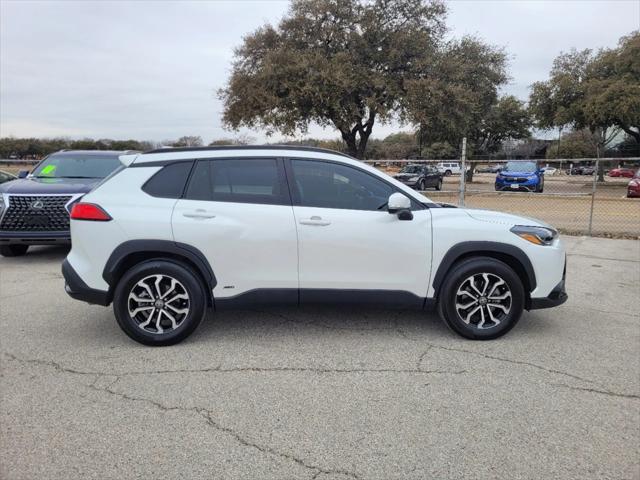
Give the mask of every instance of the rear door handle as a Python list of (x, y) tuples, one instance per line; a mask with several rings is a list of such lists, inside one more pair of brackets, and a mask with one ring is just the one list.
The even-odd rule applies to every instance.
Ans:
[(183, 215), (184, 217), (196, 219), (206, 219), (215, 218), (216, 215), (205, 210), (201, 209), (197, 209), (197, 210), (189, 212), (184, 212)]
[(331, 224), (331, 222), (327, 220), (323, 220), (320, 216), (313, 216), (308, 219), (300, 219), (299, 223), (304, 225), (323, 226), (327, 226)]

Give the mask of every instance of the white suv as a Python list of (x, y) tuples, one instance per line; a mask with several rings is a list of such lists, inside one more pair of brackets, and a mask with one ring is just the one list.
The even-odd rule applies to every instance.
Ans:
[(319, 149), (271, 147), (166, 148), (141, 154), (120, 156), (124, 167), (82, 198), (71, 212), (72, 249), (63, 265), (67, 293), (74, 298), (106, 306), (113, 302), (115, 315), (121, 328), (132, 338), (147, 345), (165, 345), (177, 343), (196, 330), (208, 306), (216, 310), (260, 304), (356, 303), (422, 309), (437, 308), (447, 324), (460, 335), (473, 339), (491, 339), (508, 332), (516, 323), (524, 310), (557, 306), (565, 301), (565, 251), (555, 229), (535, 220), (491, 211), (443, 207), (376, 169), (339, 153)]
[(436, 166), (437, 170), (445, 176), (449, 176), (453, 174), (461, 174), (461, 165), (457, 162), (439, 162)]

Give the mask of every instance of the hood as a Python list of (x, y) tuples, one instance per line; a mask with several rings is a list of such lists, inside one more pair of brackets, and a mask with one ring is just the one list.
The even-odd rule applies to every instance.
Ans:
[(101, 178), (91, 179), (51, 178), (28, 178), (24, 179), (19, 179), (0, 184), (0, 193), (15, 194), (30, 194), (34, 195), (43, 194), (67, 194), (86, 193), (90, 191), (96, 184), (102, 180)]
[(536, 175), (536, 172), (528, 172), (524, 171), (520, 172), (508, 171), (509, 172), (501, 171), (500, 170), (499, 174), (505, 177), (525, 177), (532, 176)]
[(553, 228), (552, 226), (542, 221), (533, 218), (516, 215), (508, 213), (479, 209), (465, 209), (465, 212), (473, 219), (485, 222), (509, 225), (543, 226), (544, 227)]
[(395, 175), (394, 174), (394, 178), (407, 178), (418, 177), (422, 174), (418, 173), (399, 173)]

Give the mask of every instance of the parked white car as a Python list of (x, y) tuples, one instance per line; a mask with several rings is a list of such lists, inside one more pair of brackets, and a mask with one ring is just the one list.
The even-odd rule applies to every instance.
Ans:
[(449, 176), (453, 174), (457, 175), (461, 173), (461, 167), (459, 162), (439, 162), (436, 166), (439, 172), (446, 176)]
[(524, 310), (551, 307), (565, 302), (565, 250), (555, 229), (538, 221), (499, 212), (446, 207), (434, 202), (374, 168), (339, 153), (315, 148), (271, 147), (174, 148), (121, 156), (124, 167), (76, 203), (71, 212), (72, 249), (63, 264), (67, 293), (74, 298), (105, 306), (112, 303), (117, 321), (126, 334), (145, 345), (175, 344), (190, 335), (203, 319), (207, 306), (217, 310), (261, 304), (359, 303), (425, 310), (437, 307), (447, 326), (468, 339), (491, 339), (503, 335), (516, 324)]
[(556, 174), (557, 170), (556, 168), (550, 167), (545, 167), (541, 169), (543, 172), (545, 176), (554, 175)]

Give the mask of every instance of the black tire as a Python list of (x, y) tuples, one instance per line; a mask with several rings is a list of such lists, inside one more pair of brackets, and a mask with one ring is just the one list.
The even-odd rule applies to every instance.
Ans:
[[(144, 261), (134, 266), (125, 273), (117, 285), (114, 296), (113, 308), (118, 323), (122, 330), (132, 339), (145, 345), (156, 346), (166, 346), (179, 343), (193, 333), (203, 320), (206, 308), (206, 293), (203, 284), (197, 275), (187, 267), (181, 264), (161, 259)], [(163, 310), (179, 320), (176, 328), (167, 325), (168, 316), (159, 312), (154, 302), (152, 306), (153, 310), (148, 316), (153, 316), (157, 311), (160, 318), (161, 332), (148, 330), (154, 328), (154, 324), (150, 324), (146, 330), (130, 313), (130, 295), (142, 280), (162, 274), (164, 283), (174, 279), (178, 282), (176, 288), (180, 287), (176, 292), (183, 295), (185, 291), (188, 298), (179, 300), (184, 303), (177, 305), (188, 309), (186, 313), (178, 315), (174, 312), (176, 303), (172, 308), (161, 304)], [(164, 298), (169, 304), (168, 298), (171, 294)], [(165, 327), (170, 330), (164, 331)], [(155, 291), (150, 292), (155, 295)]]
[(541, 181), (538, 186), (538, 193), (543, 193), (544, 189), (544, 181)]
[(425, 189), (425, 183), (424, 179), (423, 179), (419, 181), (417, 187), (418, 191), (424, 191)]
[(28, 245), (14, 244), (16, 245), (4, 245), (0, 246), (0, 255), (4, 257), (11, 257), (22, 256), (26, 254), (29, 247)]
[(437, 183), (435, 187), (435, 190), (441, 191), (443, 182), (442, 178), (440, 178)]
[[(525, 296), (523, 284), (517, 274), (506, 264), (498, 260), (487, 257), (472, 257), (455, 264), (449, 272), (442, 285), (440, 291), (438, 309), (442, 319), (455, 332), (468, 339), (479, 340), (488, 340), (497, 338), (505, 334), (515, 326), (521, 317), (524, 308)], [(506, 296), (506, 291), (511, 295), (495, 303), (507, 302), (508, 306), (504, 303), (501, 308), (509, 308), (506, 313), (501, 310), (495, 310), (496, 307), (480, 306), (480, 311), (469, 315), (476, 307), (477, 303), (462, 311), (472, 318), (466, 324), (455, 305), (466, 305), (473, 301), (470, 297), (463, 294), (459, 296), (458, 292), (466, 287), (470, 286), (469, 279), (484, 279), (483, 274), (487, 274), (490, 280), (499, 279), (505, 283), (497, 288), (498, 296)], [(489, 319), (489, 315), (495, 315), (499, 322), (495, 323)], [(478, 328), (485, 319), (488, 327)], [(486, 310), (494, 313), (484, 315)]]
[(452, 171), (450, 170), (446, 170), (444, 174), (446, 176), (450, 176), (452, 175)]

